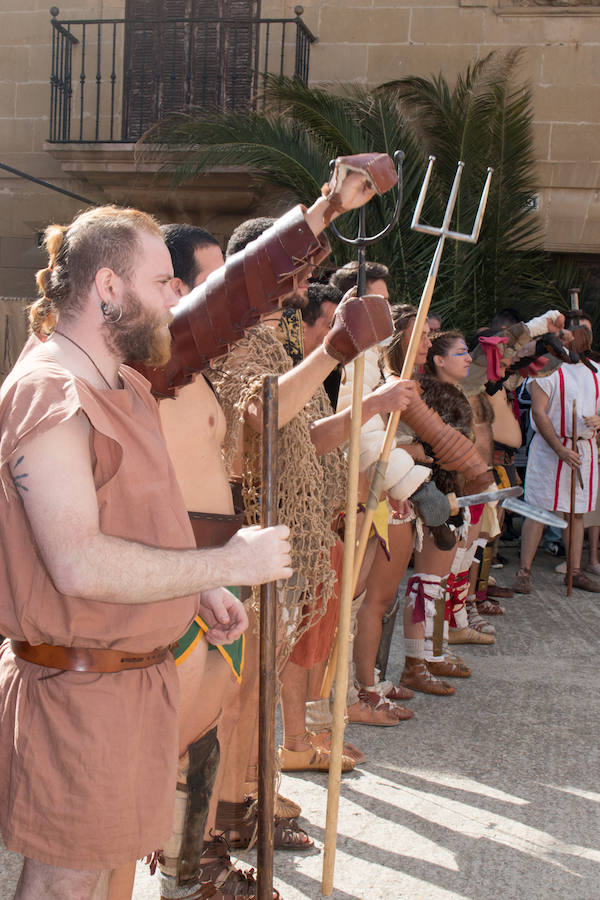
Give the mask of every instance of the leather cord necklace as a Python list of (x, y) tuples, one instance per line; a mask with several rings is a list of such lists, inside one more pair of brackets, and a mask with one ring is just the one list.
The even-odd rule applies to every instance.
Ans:
[(114, 390), (114, 388), (106, 378), (90, 354), (80, 345), (73, 339), (62, 332), (55, 329), (54, 334), (63, 337), (80, 350), (90, 361), (104, 382), (110, 390)]

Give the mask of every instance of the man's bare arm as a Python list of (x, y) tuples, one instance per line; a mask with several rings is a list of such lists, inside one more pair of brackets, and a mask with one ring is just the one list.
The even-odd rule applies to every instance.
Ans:
[[(363, 398), (362, 407), (361, 425), (377, 414), (385, 417), (388, 412), (406, 409), (410, 401), (414, 396), (415, 386), (413, 381), (402, 381), (398, 378), (393, 378)], [(310, 436), (318, 455), (329, 452), (348, 441), (350, 434), (351, 406), (337, 413), (312, 423), (310, 430)]]
[[(282, 427), (293, 419), (305, 406), (325, 379), (336, 367), (337, 361), (327, 354), (322, 345), (317, 348), (301, 363), (278, 378), (278, 428)], [(245, 418), (248, 425), (255, 431), (260, 433), (262, 429), (262, 401), (258, 398), (248, 405)]]
[(271, 529), (244, 529), (222, 548), (206, 550), (163, 550), (104, 534), (100, 531), (98, 509), (89, 453), (89, 423), (85, 416), (77, 415), (59, 426), (23, 444), (11, 470), (42, 558), (57, 589), (67, 595), (122, 604), (147, 603), (184, 596), (228, 584), (255, 584), (291, 576), (287, 526)]
[(571, 467), (578, 467), (582, 464), (579, 454), (564, 446), (558, 435), (557, 435), (547, 414), (549, 399), (547, 395), (535, 381), (530, 386), (532, 415), (539, 433), (557, 455)]

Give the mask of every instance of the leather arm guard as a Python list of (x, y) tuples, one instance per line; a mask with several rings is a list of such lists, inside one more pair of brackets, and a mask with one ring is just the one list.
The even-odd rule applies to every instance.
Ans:
[(206, 368), (211, 360), (225, 354), (230, 346), (241, 338), (246, 330), (258, 322), (262, 314), (276, 308), (280, 298), (293, 291), (296, 284), (307, 276), (308, 270), (322, 262), (331, 250), (325, 235), (315, 236), (304, 219), (305, 207), (297, 206), (275, 222), (273, 226), (239, 252), (228, 258), (222, 267), (213, 273), (178, 304), (170, 328), (172, 340), (171, 359), (163, 368), (151, 368), (138, 364), (134, 365), (151, 383), (153, 392), (160, 396), (174, 396), (176, 389), (190, 382), (195, 374)]
[(481, 484), (480, 491), (494, 479), (488, 471), (488, 467), (475, 448), (472, 442), (459, 431), (443, 421), (437, 412), (428, 407), (420, 396), (413, 400), (402, 414), (402, 418), (413, 430), (421, 440), (430, 445), (438, 465), (447, 471), (460, 472), (468, 483)]
[(323, 342), (325, 351), (340, 363), (347, 364), (362, 352), (390, 338), (394, 329), (390, 306), (386, 299), (378, 295), (366, 295), (360, 298), (353, 296), (348, 292), (337, 308), (331, 327)]

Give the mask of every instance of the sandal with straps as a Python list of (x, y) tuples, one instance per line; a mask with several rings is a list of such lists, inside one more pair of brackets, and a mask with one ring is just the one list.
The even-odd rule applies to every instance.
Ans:
[(311, 850), (314, 846), (314, 841), (302, 827), (300, 826), (295, 818), (283, 818), (275, 817), (274, 826), (274, 849), (285, 850), (297, 850), (304, 851)]
[(471, 677), (472, 671), (462, 660), (459, 661), (445, 656), (443, 659), (427, 660), (426, 663), (429, 670), (432, 674), (439, 677), (466, 678)]
[(478, 613), (475, 601), (467, 601), (466, 604), (467, 617), (469, 627), (483, 634), (491, 635), (495, 634), (495, 627), (489, 623)]
[[(315, 748), (319, 748), (331, 751), (331, 732), (328, 730), (317, 732), (313, 732), (309, 731), (310, 741)], [(356, 765), (364, 763), (367, 759), (366, 755), (357, 747), (345, 740), (343, 746), (343, 755), (351, 758)], [(301, 813), (297, 813), (296, 815), (286, 817), (295, 818)]]
[[(257, 896), (257, 886), (253, 868), (242, 870), (235, 867), (231, 861), (229, 854), (229, 847), (227, 841), (223, 838), (216, 836), (210, 842), (206, 843), (203, 855), (203, 863), (198, 878), (200, 892), (192, 895), (193, 900), (205, 900), (205, 898), (214, 898), (214, 900), (254, 900)], [(279, 892), (273, 888), (273, 900), (281, 900)]]
[[(278, 752), (281, 771), (287, 772), (310, 771), (329, 771), (330, 751), (326, 750), (321, 747), (315, 747), (311, 745), (308, 749), (296, 751), (280, 746)], [(354, 769), (355, 764), (354, 760), (342, 753), (342, 772), (348, 772)]]
[[(229, 848), (237, 850), (251, 849), (257, 839), (258, 823), (258, 801), (247, 798), (243, 803), (238, 802), (218, 801), (215, 828), (219, 835), (227, 841)], [(314, 846), (314, 842), (307, 833), (298, 823), (295, 818), (274, 816), (274, 848), (284, 850), (309, 850)], [(233, 832), (238, 837), (230, 837)]]
[(484, 615), (503, 615), (505, 612), (505, 608), (496, 600), (490, 599), (489, 597), (485, 600), (477, 602), (477, 610)]
[(402, 721), (411, 718), (414, 714), (411, 710), (397, 705), (377, 692), (375, 685), (371, 687), (361, 687), (358, 694), (358, 703), (348, 708), (348, 716), (349, 724), (359, 724), (383, 727), (392, 727), (398, 725)]
[(438, 696), (449, 696), (455, 693), (455, 688), (450, 684), (436, 677), (429, 669), (424, 659), (413, 657), (405, 657), (405, 665), (400, 679), (401, 683), (409, 687), (414, 690)]
[[(236, 850), (246, 849), (254, 845), (257, 835), (257, 799), (246, 798), (243, 802), (231, 802), (222, 800), (218, 801), (215, 823), (215, 831), (226, 840), (229, 848)], [(231, 837), (232, 832), (237, 834), (237, 837)]]

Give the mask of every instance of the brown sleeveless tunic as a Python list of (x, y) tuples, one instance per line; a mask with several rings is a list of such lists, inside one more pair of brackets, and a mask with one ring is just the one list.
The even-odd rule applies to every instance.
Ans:
[[(49, 864), (82, 869), (109, 868), (131, 861), (162, 845), (170, 833), (176, 773), (178, 680), (172, 656), (158, 666), (104, 675), (50, 670), (14, 658), (8, 641), (0, 648), (0, 828), (8, 848)], [(156, 406), (145, 379), (125, 366), (121, 370), (124, 389), (100, 391), (60, 367), (37, 341), (30, 341), (2, 387), (0, 398), (0, 632), (10, 638), (40, 643), (147, 651), (170, 644), (185, 632), (198, 608), (199, 596), (143, 605), (110, 604), (58, 594), (36, 550), (24, 509), (10, 475), (9, 462), (18, 457), (23, 440), (52, 428), (76, 414), (85, 414), (92, 425), (90, 445), (102, 532), (163, 548), (192, 548), (196, 543), (160, 430)]]

